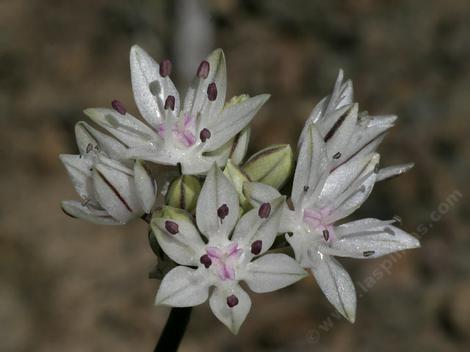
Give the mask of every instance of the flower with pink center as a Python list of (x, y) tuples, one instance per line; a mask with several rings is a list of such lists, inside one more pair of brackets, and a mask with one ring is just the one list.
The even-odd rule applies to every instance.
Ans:
[[(171, 131), (175, 139), (183, 146), (187, 148), (192, 146), (196, 141), (194, 132), (195, 128), (195, 120), (190, 114), (185, 114), (183, 119), (180, 123), (176, 123), (171, 127)], [(157, 125), (156, 129), (157, 133), (162, 139), (166, 139), (166, 127), (165, 122)]]
[[(377, 171), (379, 155), (375, 153), (366, 154), (358, 153), (339, 165), (337, 161), (350, 154), (343, 151), (349, 147), (343, 140), (355, 126), (355, 112), (342, 118), (337, 125), (331, 127), (331, 133), (323, 137), (315, 124), (310, 124), (301, 143), (292, 189), (292, 210), (285, 209), (281, 223), (280, 232), (286, 232), (286, 239), (294, 251), (295, 256), (300, 265), (310, 270), (328, 299), (344, 317), (353, 322), (355, 318), (356, 298), (354, 286), (348, 274), (334, 257), (374, 258), (399, 250), (418, 247), (420, 243), (407, 233), (391, 225), (394, 221), (383, 221), (375, 219), (364, 219), (339, 225), (335, 223), (352, 214), (368, 197), (378, 176)], [(247, 193), (251, 194), (251, 200), (253, 205), (268, 201), (281, 195), (276, 189), (266, 185), (253, 183), (246, 187)], [(330, 146), (326, 143), (326, 139), (331, 140)]]
[[(234, 187), (218, 167), (214, 165), (208, 173), (197, 202), (196, 213), (196, 225), (188, 218), (169, 219), (165, 218), (154, 218), (151, 225), (161, 249), (178, 265), (164, 276), (156, 297), (156, 303), (176, 307), (194, 306), (203, 303), (209, 298), (210, 307), (215, 316), (227, 326), (233, 333), (237, 333), (251, 307), (250, 297), (240, 285), (240, 281), (244, 281), (251, 290), (258, 293), (273, 291), (289, 285), (304, 277), (306, 273), (295, 260), (284, 254), (265, 254), (273, 244), (278, 230), (285, 198), (281, 197), (254, 208), (239, 219), (239, 204), (238, 195)], [(205, 242), (201, 236), (207, 238)]]

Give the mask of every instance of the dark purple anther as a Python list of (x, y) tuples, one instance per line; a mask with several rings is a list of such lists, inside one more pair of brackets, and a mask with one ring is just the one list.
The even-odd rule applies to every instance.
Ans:
[(201, 62), (197, 70), (197, 77), (200, 78), (204, 79), (208, 77), (210, 66), (208, 61), (205, 60)]
[(215, 83), (213, 82), (208, 85), (207, 92), (208, 97), (209, 101), (213, 101), (216, 100), (217, 96), (217, 87)]
[(211, 132), (207, 129), (205, 128), (200, 131), (200, 138), (202, 142), (204, 142), (211, 137)]
[(222, 219), (223, 220), (229, 213), (229, 209), (227, 205), (225, 203), (218, 208), (217, 213), (218, 217)]
[(232, 308), (237, 305), (238, 305), (239, 301), (237, 297), (235, 295), (231, 295), (227, 297), (227, 305), (231, 308)]
[(117, 100), (113, 100), (111, 103), (111, 105), (115, 111), (122, 115), (125, 115), (127, 111), (126, 110), (124, 106), (121, 102)]
[(329, 240), (329, 231), (325, 229), (324, 231), (323, 229), (323, 236), (326, 242), (327, 241)]
[(165, 99), (164, 109), (167, 110), (169, 109), (173, 111), (175, 107), (175, 97), (171, 95), (170, 95)]
[(204, 265), (206, 267), (204, 268), (209, 268), (212, 263), (212, 261), (210, 257), (206, 254), (200, 257), (200, 263)]
[(251, 253), (255, 255), (257, 255), (261, 252), (262, 248), (262, 241), (260, 240), (255, 240), (251, 245)]
[(375, 251), (371, 250), (369, 251), (364, 251), (363, 254), (364, 257), (368, 257), (374, 255), (375, 253)]
[(333, 155), (333, 159), (339, 159), (341, 157), (341, 153), (339, 152), (337, 152), (337, 153)]
[(161, 77), (166, 77), (170, 75), (172, 70), (172, 64), (170, 60), (166, 59), (160, 63), (159, 72)]
[(167, 231), (169, 233), (173, 235), (177, 234), (179, 232), (179, 228), (178, 224), (172, 221), (167, 220), (166, 222), (165, 220), (165, 228)]
[(263, 203), (260, 207), (258, 212), (258, 216), (261, 218), (268, 218), (270, 214), (271, 210), (271, 206), (270, 203)]

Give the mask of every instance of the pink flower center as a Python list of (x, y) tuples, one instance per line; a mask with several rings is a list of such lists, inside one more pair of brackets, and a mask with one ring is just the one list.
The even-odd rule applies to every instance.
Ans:
[(209, 257), (212, 261), (215, 270), (220, 279), (224, 281), (228, 279), (233, 281), (235, 278), (235, 266), (238, 260), (242, 253), (242, 249), (239, 248), (237, 243), (235, 242), (227, 246), (222, 248), (214, 247), (207, 247), (206, 252)]
[[(189, 114), (185, 114), (183, 120), (177, 123), (172, 126), (172, 133), (175, 139), (182, 145), (186, 147), (192, 146), (196, 141), (194, 132), (195, 128), (195, 119), (191, 116)], [(158, 124), (156, 129), (157, 133), (161, 138), (165, 139), (166, 127), (166, 123)]]
[(319, 210), (307, 209), (304, 210), (303, 221), (307, 224), (312, 231), (319, 232), (322, 234), (326, 242), (330, 242), (335, 240), (335, 236), (334, 229), (333, 225), (325, 221), (330, 214), (331, 210), (327, 208), (323, 208)]

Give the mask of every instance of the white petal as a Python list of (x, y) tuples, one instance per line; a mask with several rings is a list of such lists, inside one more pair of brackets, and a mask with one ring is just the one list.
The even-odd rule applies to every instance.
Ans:
[[(232, 334), (237, 334), (251, 307), (251, 300), (247, 293), (237, 284), (229, 288), (216, 287), (211, 296), (209, 301), (211, 310), (218, 319), (231, 330)], [(227, 305), (227, 297), (232, 295), (235, 295), (238, 300), (238, 304), (231, 308)]]
[(159, 70), (159, 65), (149, 56), (147, 52), (135, 44), (131, 49), (130, 54), (130, 60), (132, 87), (136, 104), (141, 114), (148, 123), (155, 128), (157, 124), (164, 122), (163, 121), (165, 99), (170, 95), (175, 97), (175, 107), (174, 112), (170, 112), (177, 117), (180, 107), (180, 100), (179, 95), (173, 83), (169, 77), (161, 77)]
[(105, 209), (116, 219), (122, 222), (127, 222), (130, 220), (141, 216), (144, 212), (138, 199), (132, 174), (132, 169), (127, 173), (117, 167), (113, 167), (111, 161), (105, 163), (103, 158), (103, 161), (96, 164), (93, 169), (93, 183), (95, 192), (100, 205)]
[[(199, 115), (200, 117), (199, 125), (206, 125), (217, 118), (223, 107), (225, 102), (226, 92), (226, 65), (224, 53), (221, 49), (216, 49), (205, 59), (209, 64), (209, 72), (206, 78), (202, 78), (195, 77), (185, 96), (183, 109), (185, 114), (195, 117)], [(207, 93), (208, 85), (215, 82), (217, 90), (217, 98), (213, 101), (209, 101)], [(203, 128), (202, 126), (199, 130)]]
[[(324, 137), (327, 145), (327, 150), (328, 158), (335, 160), (338, 162), (344, 152), (348, 151), (348, 147), (352, 136), (356, 128), (357, 121), (358, 115), (358, 105), (354, 104), (345, 117), (342, 116), (335, 122), (334, 127), (331, 128)], [(342, 155), (337, 159), (333, 157), (338, 153)]]
[(85, 114), (90, 117), (90, 119), (106, 130), (122, 142), (129, 147), (140, 146), (152, 143), (156, 143), (159, 139), (158, 135), (149, 127), (133, 116), (128, 113), (122, 115), (112, 109), (100, 108), (89, 108), (84, 111)]
[(175, 165), (178, 163), (179, 157), (176, 150), (172, 151), (162, 150), (157, 146), (148, 144), (150, 145), (133, 147), (128, 149), (124, 154), (126, 158), (139, 159), (153, 162), (164, 165)]
[(414, 163), (408, 163), (404, 164), (396, 165), (380, 169), (377, 176), (377, 182), (381, 181), (397, 176), (406, 172), (412, 168), (414, 167)]
[(316, 191), (315, 190), (322, 176), (328, 168), (328, 163), (327, 154), (324, 142), (315, 125), (311, 124), (307, 132), (306, 137), (301, 146), (294, 177), (292, 192), (292, 199), (294, 204), (298, 204), (302, 196), (306, 192)]
[(248, 264), (243, 280), (245, 281), (252, 291), (259, 293), (270, 292), (286, 287), (298, 281), (306, 276), (307, 274), (295, 260), (285, 254), (275, 253), (277, 254), (268, 254)]
[(337, 227), (336, 232), (338, 239), (332, 243), (330, 248), (325, 248), (324, 252), (332, 255), (357, 258), (374, 258), (398, 251), (408, 249), (419, 247), (419, 241), (407, 233), (396, 227), (391, 225), (391, 221), (382, 221), (375, 219), (363, 219), (349, 223)]
[[(208, 174), (202, 188), (197, 202), (196, 211), (196, 219), (198, 227), (206, 237), (219, 236), (228, 237), (238, 220), (239, 214), (239, 208), (238, 195), (234, 187), (218, 167), (214, 163)], [(229, 213), (223, 220), (218, 217), (218, 209), (224, 204), (228, 207)]]
[(271, 186), (262, 183), (254, 182), (246, 182), (243, 186), (243, 190), (244, 194), (253, 206), (256, 207), (263, 203), (270, 202), (277, 198), (281, 196), (278, 190)]
[(236, 227), (231, 241), (237, 241), (246, 248), (250, 248), (252, 243), (259, 240), (262, 241), (262, 248), (260, 254), (262, 254), (268, 250), (272, 245), (279, 231), (279, 227), (282, 214), (285, 197), (280, 197), (268, 203), (270, 207), (270, 211), (267, 218), (261, 218), (259, 215), (260, 206), (253, 209), (248, 212), (241, 218)]
[(96, 200), (92, 183), (92, 174), (91, 170), (93, 163), (92, 158), (86, 158), (80, 155), (61, 154), (59, 157), (61, 161), (64, 165), (67, 171), (75, 189), (78, 194), (82, 199), (87, 200), (92, 200), (96, 205)]
[(379, 154), (374, 154), (367, 166), (354, 183), (342, 194), (336, 198), (329, 208), (334, 209), (334, 210), (330, 216), (325, 220), (329, 223), (332, 223), (351, 214), (363, 204), (370, 194), (375, 183), (377, 174), (374, 171), (378, 163), (380, 158)]
[(160, 305), (165, 305), (175, 307), (186, 307), (195, 306), (203, 303), (207, 300), (209, 293), (209, 284), (205, 276), (201, 270), (196, 270), (183, 266), (177, 266), (165, 275), (159, 287), (155, 301), (155, 304)]
[(312, 268), (312, 272), (318, 284), (324, 293), (329, 302), (347, 319), (351, 322), (355, 322), (356, 302), (356, 295), (354, 285), (349, 275), (341, 265), (332, 257), (317, 252), (314, 265)]
[(102, 225), (121, 225), (124, 224), (114, 219), (108, 215), (98, 215), (93, 212), (90, 208), (80, 202), (76, 201), (61, 201), (61, 207), (65, 214), (75, 218), (79, 218), (95, 224)]
[(296, 260), (302, 267), (307, 268), (312, 267), (312, 262), (309, 253), (310, 249), (314, 247), (314, 243), (312, 234), (297, 230), (290, 234), (286, 234), (285, 237), (286, 240), (293, 249)]
[[(181, 265), (197, 266), (199, 264), (200, 254), (203, 249), (204, 244), (195, 226), (191, 222), (179, 219), (153, 218), (151, 224), (152, 229), (157, 239), (159, 244), (163, 250), (172, 260)], [(175, 235), (168, 232), (165, 224), (168, 221), (178, 224), (178, 231)]]
[(244, 159), (247, 152), (251, 133), (251, 127), (246, 127), (236, 136), (235, 136), (229, 157), (234, 165), (238, 165), (242, 163)]
[(136, 160), (134, 164), (134, 179), (135, 185), (139, 200), (143, 209), (146, 213), (150, 213), (155, 202), (157, 194), (157, 186), (156, 181), (152, 178), (150, 174), (145, 168), (141, 160)]
[(206, 128), (210, 131), (211, 136), (204, 144), (204, 151), (212, 151), (218, 148), (227, 142), (248, 125), (265, 102), (269, 99), (270, 95), (262, 94), (248, 99), (225, 109), (221, 112), (217, 119), (210, 121), (205, 124), (201, 123), (200, 129)]
[(75, 133), (78, 147), (82, 155), (88, 154), (90, 151), (90, 142), (91, 144), (91, 149), (96, 152), (104, 152), (108, 156), (113, 159), (122, 161), (125, 150), (126, 152), (126, 147), (121, 142), (110, 136), (97, 130), (85, 122), (80, 120), (75, 126)]

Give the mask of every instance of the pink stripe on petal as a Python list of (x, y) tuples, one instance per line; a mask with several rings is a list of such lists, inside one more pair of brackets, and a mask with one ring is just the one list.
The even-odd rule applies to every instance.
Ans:
[(223, 253), (219, 248), (213, 247), (207, 247), (206, 251), (209, 256), (209, 257), (218, 259), (222, 257)]

